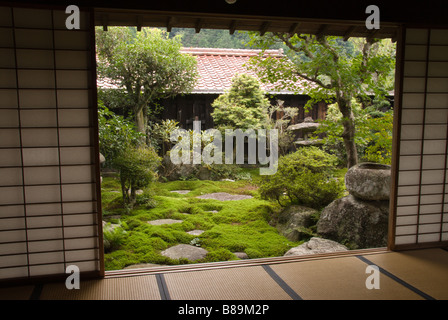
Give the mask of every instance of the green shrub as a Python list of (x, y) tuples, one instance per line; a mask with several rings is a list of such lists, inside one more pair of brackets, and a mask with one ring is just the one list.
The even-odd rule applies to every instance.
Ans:
[(147, 187), (151, 182), (155, 181), (157, 176), (156, 169), (160, 164), (160, 159), (152, 147), (130, 147), (127, 151), (122, 153), (116, 160), (116, 168), (119, 170), (120, 180), (122, 191), (123, 201), (125, 205), (132, 209), (136, 202), (136, 190)]
[(278, 201), (280, 205), (285, 206), (291, 204), (298, 204), (318, 209), (324, 207), (334, 200), (341, 196), (343, 189), (343, 184), (341, 180), (334, 177), (336, 171), (335, 164), (337, 160), (335, 157), (315, 147), (306, 147), (280, 158), (278, 164), (278, 170), (276, 174), (272, 175), (263, 176), (260, 185), (260, 192), (261, 196), (267, 199), (273, 199)]

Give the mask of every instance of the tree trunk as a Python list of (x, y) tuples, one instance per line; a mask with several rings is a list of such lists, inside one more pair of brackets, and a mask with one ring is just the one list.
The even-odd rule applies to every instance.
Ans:
[(355, 142), (355, 129), (354, 116), (351, 107), (351, 100), (347, 100), (340, 98), (342, 99), (338, 99), (338, 105), (341, 112), (343, 116), (342, 122), (344, 130), (342, 136), (347, 156), (347, 167), (350, 168), (358, 163), (358, 159), (357, 148)]
[(146, 137), (147, 118), (146, 116), (143, 108), (139, 108), (136, 112), (135, 116), (135, 120), (137, 129), (137, 131), (143, 133)]

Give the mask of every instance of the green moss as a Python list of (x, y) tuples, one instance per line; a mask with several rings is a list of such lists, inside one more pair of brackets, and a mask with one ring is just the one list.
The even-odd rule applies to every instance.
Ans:
[[(104, 178), (106, 183), (103, 187), (103, 205), (106, 204), (108, 215), (118, 213), (123, 227), (127, 232), (121, 245), (118, 250), (105, 254), (105, 260), (106, 270), (120, 269), (132, 264), (143, 263), (168, 264), (178, 264), (193, 263), (185, 259), (174, 260), (163, 256), (161, 252), (169, 247), (182, 243), (188, 244), (194, 239), (203, 248), (209, 252), (201, 262), (211, 262), (237, 259), (233, 252), (245, 252), (252, 258), (280, 256), (298, 243), (292, 243), (278, 233), (276, 229), (268, 224), (279, 208), (277, 203), (260, 199), (256, 188), (250, 180), (233, 182), (223, 181), (190, 181), (158, 182), (153, 185), (151, 190), (144, 190), (145, 194), (150, 194), (157, 204), (153, 209), (143, 205), (137, 206), (128, 213), (118, 206), (120, 194), (114, 193), (114, 188), (119, 188), (113, 178)], [(254, 198), (238, 201), (221, 201), (209, 199), (197, 199), (196, 196), (214, 192), (226, 192), (234, 194), (250, 194)], [(184, 222), (174, 224), (157, 226), (148, 224), (148, 221), (158, 219), (178, 219)], [(193, 236), (186, 232), (197, 229), (206, 231), (199, 236)], [(192, 190), (186, 194), (173, 193), (172, 190)]]

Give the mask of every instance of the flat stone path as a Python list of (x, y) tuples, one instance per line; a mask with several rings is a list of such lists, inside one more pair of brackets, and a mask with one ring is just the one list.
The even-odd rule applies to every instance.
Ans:
[(208, 251), (202, 248), (190, 245), (184, 244), (180, 244), (175, 246), (174, 246), (167, 249), (161, 252), (162, 255), (172, 259), (180, 259), (182, 258), (187, 259), (191, 261), (199, 260), (204, 258), (208, 252)]
[(201, 230), (195, 229), (197, 230), (192, 230), (187, 232), (188, 234), (193, 235), (201, 235), (204, 231), (205, 230)]
[(253, 198), (252, 196), (248, 195), (234, 195), (227, 193), (223, 192), (220, 192), (216, 193), (206, 194), (201, 196), (197, 196), (196, 198), (203, 199), (211, 199), (223, 201), (231, 201), (249, 199)]
[(154, 225), (172, 224), (177, 223), (182, 223), (183, 221), (184, 220), (167, 219), (160, 219), (156, 220), (148, 221), (149, 224)]
[(169, 192), (181, 194), (186, 194), (190, 192), (192, 190), (174, 190)]

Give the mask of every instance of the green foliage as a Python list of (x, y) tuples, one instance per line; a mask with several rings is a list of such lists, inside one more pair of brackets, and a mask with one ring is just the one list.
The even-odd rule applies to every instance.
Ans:
[[(391, 163), (392, 149), (393, 118), (393, 110), (381, 111), (381, 109), (387, 109), (388, 105), (383, 102), (377, 102), (365, 108), (353, 98), (352, 103), (352, 109), (355, 116), (356, 131), (355, 142), (359, 152), (359, 157), (362, 161), (389, 164)], [(315, 135), (324, 134), (324, 149), (328, 152), (336, 155), (340, 159), (345, 159), (343, 144), (342, 133), (344, 129), (342, 122), (343, 118), (336, 103), (328, 106), (327, 117), (324, 121), (320, 121), (321, 125), (314, 133)]]
[(344, 116), (342, 123), (344, 129), (342, 135), (348, 167), (357, 163), (357, 150), (355, 142), (356, 125), (351, 103), (353, 98), (361, 99), (365, 102), (370, 102), (372, 94), (376, 100), (384, 100), (386, 95), (393, 89), (394, 82), (395, 52), (395, 46), (390, 40), (370, 39), (350, 39), (346, 42), (339, 37), (296, 34), (292, 35), (279, 33), (271, 34), (261, 37), (253, 33), (250, 44), (266, 49), (276, 43), (284, 43), (288, 48), (284, 57), (276, 57), (260, 55), (252, 58), (250, 64), (257, 73), (262, 82), (270, 83), (281, 89), (285, 89), (295, 92), (304, 92), (311, 97), (305, 106), (308, 108), (321, 101), (329, 103), (337, 102), (339, 110)]
[(103, 228), (103, 232), (104, 246), (105, 252), (111, 252), (117, 250), (123, 244), (125, 240), (126, 232), (121, 226), (119, 227), (111, 228), (106, 225), (106, 228)]
[(98, 56), (98, 76), (114, 83), (122, 90), (110, 90), (112, 95), (116, 95), (109, 100), (119, 100), (118, 104), (125, 102), (126, 106), (130, 107), (136, 121), (138, 132), (145, 132), (148, 118), (158, 110), (157, 100), (188, 92), (193, 88), (197, 77), (196, 61), (194, 57), (180, 53), (182, 45), (179, 37), (169, 39), (167, 34), (158, 29), (143, 28), (139, 33), (130, 28), (110, 27), (107, 32), (97, 27), (96, 34), (96, 40)]
[(115, 166), (119, 171), (121, 185), (123, 198), (124, 203), (132, 208), (134, 206), (136, 199), (136, 190), (141, 189), (146, 187), (157, 178), (156, 169), (160, 164), (160, 160), (153, 148), (147, 147), (135, 147), (133, 148), (129, 148), (118, 157), (115, 162)]
[(267, 118), (267, 110), (270, 104), (260, 87), (258, 80), (250, 75), (242, 74), (233, 78), (231, 87), (228, 92), (219, 96), (212, 104), (214, 110), (212, 115), (215, 125), (220, 128), (239, 129), (245, 130), (248, 129), (257, 129), (264, 125)]
[(342, 194), (343, 188), (342, 182), (334, 177), (336, 171), (335, 166), (337, 158), (315, 147), (304, 147), (293, 153), (280, 157), (278, 167), (277, 173), (273, 175), (263, 176), (260, 187), (260, 193), (262, 197), (269, 199), (277, 200), (281, 205), (285, 206), (291, 204), (299, 204), (319, 209), (324, 207), (337, 198)]
[(118, 115), (111, 111), (100, 101), (98, 103), (98, 116), (99, 138), (99, 142), (100, 152), (106, 157), (106, 162), (110, 167), (114, 167), (114, 162), (120, 154), (126, 151), (129, 147), (136, 146), (143, 134), (136, 132), (134, 124), (126, 119), (122, 116)]

